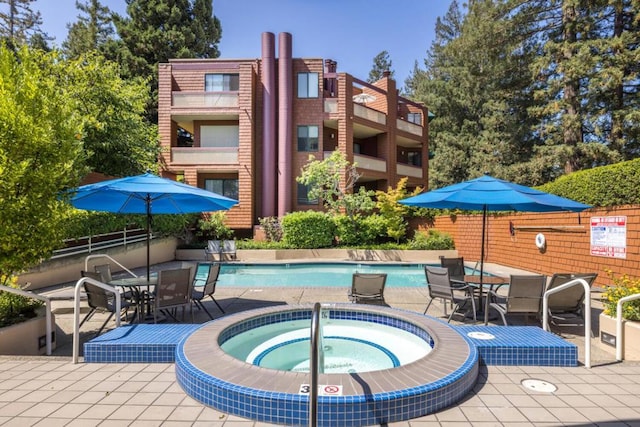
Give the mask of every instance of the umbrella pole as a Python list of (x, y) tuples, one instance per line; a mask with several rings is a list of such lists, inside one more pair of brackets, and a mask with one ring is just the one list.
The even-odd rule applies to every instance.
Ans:
[(151, 229), (150, 225), (151, 221), (151, 197), (148, 193), (145, 199), (146, 203), (146, 208), (147, 216), (146, 225), (147, 243), (146, 252), (147, 264), (146, 268), (147, 286), (147, 313), (150, 314), (150, 235)]
[[(486, 203), (483, 207), (482, 233), (481, 244), (482, 245), (481, 249), (480, 272), (480, 304), (482, 304), (483, 286), (484, 265), (485, 249), (486, 224), (487, 222), (487, 206)], [(489, 295), (486, 295), (485, 299), (484, 318), (484, 322), (486, 326), (488, 323), (489, 299)]]

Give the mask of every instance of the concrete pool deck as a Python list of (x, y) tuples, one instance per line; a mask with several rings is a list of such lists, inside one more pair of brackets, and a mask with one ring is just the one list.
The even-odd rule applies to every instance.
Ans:
[[(58, 341), (57, 348), (52, 357), (0, 357), (0, 426), (18, 425), (121, 426), (193, 426), (260, 427), (270, 425), (225, 414), (202, 405), (185, 394), (176, 381), (174, 364), (71, 364), (72, 302), (63, 299), (54, 302)], [(594, 337), (592, 343), (592, 368), (579, 367), (481, 366), (479, 380), (471, 393), (457, 405), (420, 418), (389, 424), (393, 426), (559, 426), (563, 425), (598, 426), (640, 426), (640, 363), (628, 362), (616, 363), (614, 353), (600, 349)], [(219, 287), (215, 296), (227, 313), (277, 305), (322, 302), (347, 302), (347, 288), (231, 288)], [(428, 301), (426, 290), (417, 288), (387, 288), (384, 294), (389, 306), (422, 313)], [(557, 386), (557, 391), (549, 393), (527, 389), (520, 383), (527, 379), (538, 379)], [(569, 329), (561, 334), (579, 347), (579, 361), (584, 362), (584, 336), (579, 329)], [(93, 327), (97, 329), (105, 318), (97, 315), (82, 328), (82, 338), (86, 340)], [(201, 311), (195, 311), (195, 323), (202, 323), (209, 318)], [(430, 308), (429, 315), (443, 316), (442, 305)], [(210, 300), (206, 305), (217, 318), (221, 314)], [(56, 289), (51, 292), (62, 298), (69, 289)], [(508, 270), (498, 266), (499, 274), (509, 274)], [(597, 329), (597, 316), (592, 319)]]

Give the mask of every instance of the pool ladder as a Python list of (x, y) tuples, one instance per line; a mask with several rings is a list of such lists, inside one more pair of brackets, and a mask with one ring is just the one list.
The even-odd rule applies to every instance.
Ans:
[(324, 352), (322, 342), (322, 334), (320, 321), (321, 313), (321, 304), (316, 302), (313, 308), (311, 319), (310, 338), (311, 347), (310, 348), (310, 373), (311, 379), (309, 401), (309, 427), (317, 427), (318, 411), (318, 379), (319, 373), (324, 373)]

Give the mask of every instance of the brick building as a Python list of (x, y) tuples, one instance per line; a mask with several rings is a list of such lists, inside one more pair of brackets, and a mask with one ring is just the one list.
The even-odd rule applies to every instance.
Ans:
[(318, 159), (329, 156), (336, 149), (344, 153), (348, 161), (356, 163), (362, 176), (357, 184), (384, 191), (406, 175), (409, 187), (426, 186), (428, 171), (428, 111), (425, 106), (399, 96), (395, 81), (387, 76), (372, 84), (338, 71), (336, 62), (329, 59), (292, 57), (292, 36), (286, 32), (278, 35), (278, 58), (274, 33), (263, 33), (262, 38), (262, 57), (254, 59), (176, 59), (159, 65), (159, 128), (163, 176), (182, 177), (186, 183), (211, 190), (238, 200), (239, 204), (227, 212), (228, 224), (240, 234), (249, 234), (259, 218), (284, 215), (297, 210), (322, 209), (318, 202), (307, 198), (306, 189), (294, 180), (311, 154)]

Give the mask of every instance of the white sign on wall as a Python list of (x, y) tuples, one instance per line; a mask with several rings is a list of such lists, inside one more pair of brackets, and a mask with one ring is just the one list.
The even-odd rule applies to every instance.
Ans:
[(599, 256), (615, 258), (626, 258), (626, 234), (627, 230), (626, 226), (627, 220), (627, 216), (607, 216), (605, 217), (591, 217), (591, 237), (590, 242), (591, 248), (590, 252), (592, 256)]

